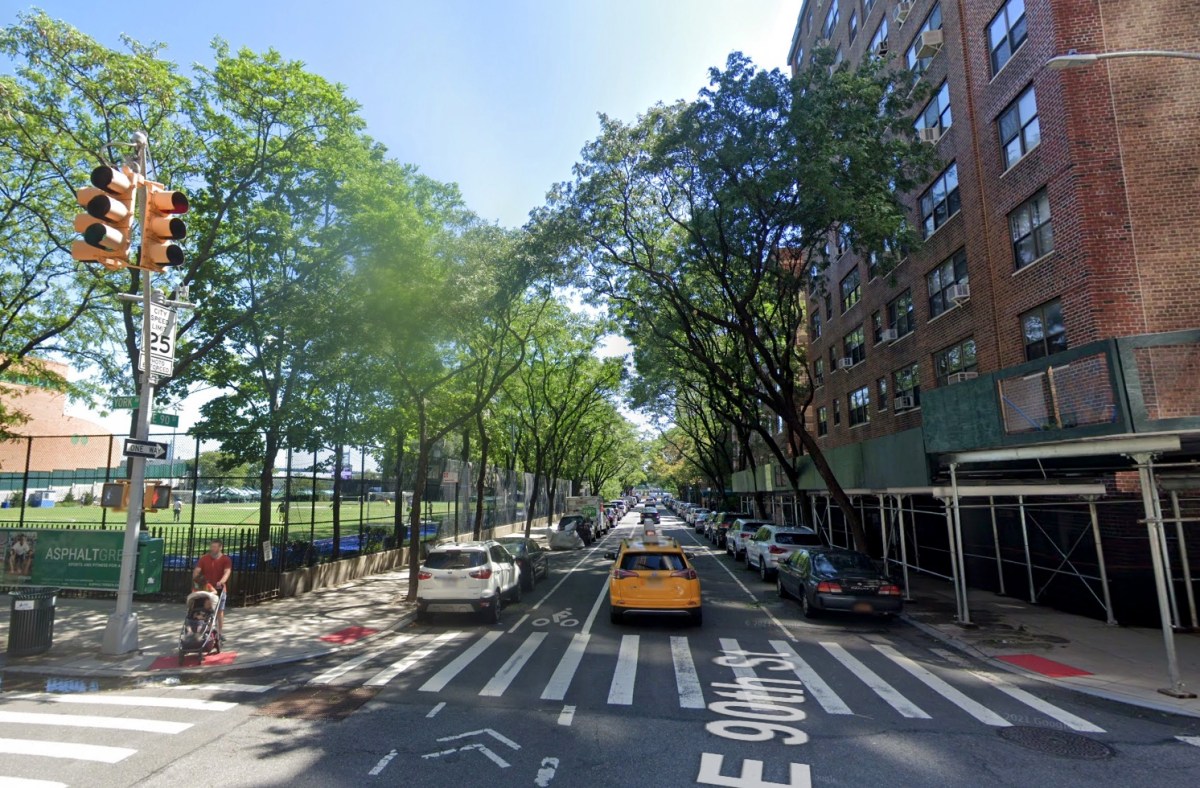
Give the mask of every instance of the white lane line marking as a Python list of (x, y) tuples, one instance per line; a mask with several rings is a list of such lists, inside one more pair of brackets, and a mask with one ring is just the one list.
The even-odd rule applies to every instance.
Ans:
[(508, 631), (509, 635), (514, 632), (531, 616), (527, 613), (521, 617)]
[(591, 629), (598, 614), (600, 608), (604, 601), (608, 596), (610, 576), (606, 571), (605, 579), (584, 623), (580, 633), (585, 634), (590, 634)]
[(839, 644), (831, 642), (821, 642), (820, 645), (844, 666), (853, 673), (879, 696), (903, 716), (910, 718), (931, 719), (930, 715), (902, 695), (889, 684), (851, 654)]
[(575, 634), (563, 655), (540, 697), (544, 700), (563, 700), (583, 657), (590, 639), (590, 634)]
[(870, 644), (875, 649), (934, 691), (981, 722), (996, 727), (1011, 727), (1010, 722), (971, 698), (907, 656), (900, 653), (892, 645)]
[(199, 711), (226, 711), (240, 705), (235, 702), (215, 701), (191, 698), (115, 695), (106, 695), (102, 693), (91, 695), (61, 695), (50, 693), (32, 693), (13, 696), (17, 699), (25, 699), (68, 704), (163, 708), (172, 708)]
[(959, 655), (944, 649), (936, 648), (931, 648), (928, 650), (956, 666), (965, 668), (969, 667), (969, 663)]
[(170, 686), (169, 689), (180, 691), (204, 691), (261, 694), (277, 688), (278, 683), (263, 685), (256, 685), (232, 683), (226, 684), (183, 684)]
[(424, 692), (439, 692), (504, 633), (497, 631), (489, 631), (467, 649), (423, 684), (418, 690)]
[[(706, 550), (705, 555), (713, 558), (716, 562), (753, 601), (760, 604), (761, 601), (729, 568), (723, 561), (719, 560), (718, 554)], [(768, 608), (760, 606), (760, 611), (768, 617), (790, 641), (797, 641), (796, 637)], [(695, 539), (694, 532), (687, 532), (694, 545), (705, 547), (702, 543)], [(811, 625), (794, 622), (793, 626), (807, 627)]]
[(1200, 747), (1200, 736), (1191, 736), (1179, 735), (1174, 737), (1181, 742), (1192, 745), (1193, 746)]
[(393, 749), (378, 762), (375, 767), (368, 772), (368, 776), (378, 776), (397, 755), (399, 751)]
[(137, 718), (28, 712), (0, 711), (0, 724), (38, 725), (132, 731), (168, 734), (177, 734), (192, 727), (192, 723), (172, 722)]
[(121, 761), (136, 753), (136, 749), (74, 743), (66, 746), (60, 741), (31, 740), (0, 738), (0, 754), (7, 754), (25, 756), (37, 756), (98, 762), (113, 764)]
[(462, 632), (449, 632), (439, 636), (424, 647), (417, 650), (378, 673), (367, 681), (363, 686), (384, 686), (397, 676), (423, 661), (448, 642), (461, 636)]
[(784, 655), (792, 665), (795, 675), (800, 679), (808, 692), (828, 714), (851, 715), (852, 711), (832, 689), (787, 642), (772, 639), (769, 644), (779, 653)]
[(480, 696), (491, 697), (501, 697), (520, 671), (547, 636), (547, 632), (534, 632), (528, 636), (522, 644), (503, 665), (479, 693)]
[(611, 705), (632, 705), (636, 674), (640, 635), (623, 635), (619, 648), (618, 659), (611, 684), (607, 702)]
[(401, 645), (414, 636), (405, 634), (397, 637), (382, 650), (372, 650), (339, 664), (310, 680), (308, 685), (326, 685), (331, 683), (335, 680), (391, 649)]
[(1016, 686), (996, 675), (985, 671), (977, 671), (971, 670), (971, 674), (1013, 698), (1041, 712), (1051, 718), (1076, 731), (1094, 733), (1105, 733), (1106, 731), (1090, 722), (1048, 702), (1027, 691)]
[(572, 568), (567, 571), (564, 575), (545, 595), (529, 608), (530, 612), (537, 610), (557, 591), (568, 578), (582, 566), (601, 545), (602, 540), (596, 543)]
[(560, 713), (557, 723), (561, 726), (571, 727), (576, 709), (576, 707), (572, 705), (565, 705)]
[(0, 788), (68, 788), (67, 784), (58, 782), (43, 780), (0, 776)]
[(694, 708), (701, 709), (705, 708), (702, 685), (699, 680), (687, 637), (673, 636), (670, 639), (672, 659), (674, 665), (680, 708)]
[(427, 713), (426, 718), (433, 718), (446, 706), (446, 702), (444, 701), (437, 704), (431, 711)]

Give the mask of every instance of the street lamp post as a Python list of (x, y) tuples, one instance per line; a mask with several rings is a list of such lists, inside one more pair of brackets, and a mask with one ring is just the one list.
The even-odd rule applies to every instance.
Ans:
[(1200, 60), (1200, 53), (1183, 51), (1161, 50), (1129, 50), (1095, 53), (1080, 53), (1072, 48), (1067, 54), (1055, 56), (1046, 62), (1047, 67), (1056, 70), (1064, 70), (1087, 67), (1102, 60), (1130, 58), (1145, 58), (1149, 57)]

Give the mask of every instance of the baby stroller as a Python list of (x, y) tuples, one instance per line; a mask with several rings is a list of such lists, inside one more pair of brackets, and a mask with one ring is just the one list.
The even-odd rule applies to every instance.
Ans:
[(187, 612), (180, 636), (178, 656), (180, 666), (184, 664), (186, 656), (194, 654), (198, 656), (202, 665), (205, 654), (220, 653), (220, 642), (216, 626), (217, 622), (217, 612), (225, 602), (225, 592), (223, 588), (219, 593), (208, 586), (207, 590), (197, 590), (187, 596)]

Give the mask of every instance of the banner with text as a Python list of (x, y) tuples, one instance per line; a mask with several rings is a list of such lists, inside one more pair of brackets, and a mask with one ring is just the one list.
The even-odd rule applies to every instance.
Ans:
[(12, 530), (0, 530), (0, 549), (4, 558), (2, 573), (4, 583), (77, 589), (114, 590), (118, 588), (124, 536), (122, 531), (46, 530)]

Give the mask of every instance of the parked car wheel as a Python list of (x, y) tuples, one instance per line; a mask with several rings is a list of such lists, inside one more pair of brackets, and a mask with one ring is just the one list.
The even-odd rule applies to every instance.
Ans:
[(776, 588), (779, 598), (786, 600), (790, 596), (785, 587), (782, 578), (777, 573), (776, 582)]
[(516, 582), (509, 594), (509, 601), (516, 603), (520, 603), (522, 596), (522, 590), (523, 582)]
[(501, 595), (497, 593), (491, 606), (481, 611), (480, 616), (484, 623), (494, 625), (500, 624), (501, 620)]
[(769, 582), (769, 573), (766, 564), (765, 559), (760, 558), (758, 567), (760, 579), (764, 582)]
[(524, 590), (531, 591), (535, 588), (536, 582), (536, 571), (531, 565), (530, 570), (527, 574), (523, 573), (521, 577), (521, 584), (524, 588)]
[(820, 618), (820, 611), (810, 603), (806, 592), (802, 592), (799, 598), (802, 612), (805, 618), (811, 619)]

